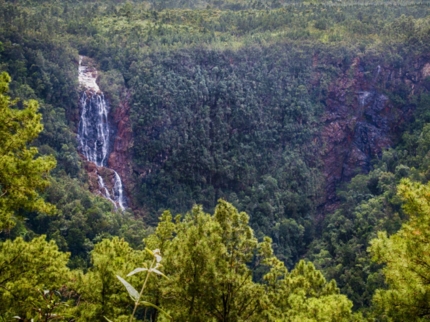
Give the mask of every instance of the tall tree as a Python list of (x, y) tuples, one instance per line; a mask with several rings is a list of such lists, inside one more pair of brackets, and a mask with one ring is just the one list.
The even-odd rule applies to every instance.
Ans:
[(36, 157), (38, 149), (34, 147), (29, 147), (29, 143), (37, 137), (43, 128), (41, 121), (41, 114), (37, 113), (38, 109), (38, 104), (34, 99), (24, 103), (24, 109), (11, 108), (19, 102), (10, 98), (7, 93), (11, 79), (7, 73), (0, 73), (0, 80), (0, 230), (8, 230), (13, 227), (16, 221), (15, 216), (16, 212), (22, 209), (38, 211), (46, 213), (53, 213), (55, 209), (53, 205), (45, 202), (39, 192), (49, 184), (48, 177), (49, 171), (55, 167), (56, 162), (53, 156), (42, 156)]
[[(172, 216), (167, 211), (163, 215), (162, 220), (156, 234), (147, 239), (150, 248), (158, 246), (164, 253), (164, 272), (171, 278), (162, 286), (163, 296), (160, 300), (162, 307), (169, 311), (175, 320), (201, 321), (212, 320), (220, 321), (259, 320), (267, 299), (263, 284), (253, 283), (251, 270), (247, 265), (251, 264), (258, 247), (258, 242), (248, 224), (249, 216), (245, 213), (240, 213), (230, 204), (224, 201), (220, 201), (213, 216), (203, 212), (201, 207), (197, 206), (180, 221), (172, 222)], [(169, 235), (176, 238), (165, 241)]]
[[(123, 239), (116, 237), (111, 240), (105, 239), (96, 245), (92, 253), (92, 268), (85, 274), (79, 271), (74, 272), (76, 280), (72, 287), (79, 295), (79, 305), (74, 308), (75, 317), (82, 321), (103, 321), (105, 316), (111, 318), (115, 317), (115, 321), (121, 321), (126, 320), (132, 309), (132, 304), (126, 290), (118, 280), (115, 275), (124, 276), (135, 268), (142, 265), (142, 262), (145, 258), (145, 252), (133, 250)], [(141, 275), (137, 275), (132, 278), (134, 283), (139, 285)]]
[[(13, 316), (19, 316), (21, 320), (28, 321), (44, 312), (46, 314), (54, 309), (53, 303), (44, 303), (43, 299), (47, 292), (59, 290), (68, 281), (69, 271), (66, 266), (69, 255), (65, 253), (60, 252), (54, 241), (47, 242), (44, 235), (26, 243), (21, 237), (13, 241), (8, 240), (0, 243), (0, 319), (4, 318), (4, 321), (11, 321)], [(49, 317), (45, 315), (43, 321)], [(58, 320), (61, 315), (57, 315)]]
[(265, 264), (272, 268), (264, 277), (268, 291), (267, 293), (270, 301), (270, 309), (266, 310), (266, 319), (270, 321), (300, 322), (333, 321), (339, 322), (354, 321), (362, 321), (362, 317), (360, 313), (351, 314), (352, 303), (346, 296), (341, 294), (334, 280), (327, 282), (321, 272), (316, 269), (312, 263), (301, 260), (291, 272), (288, 272), (284, 264), (280, 260), (273, 256), (273, 251), (270, 245), (270, 239), (266, 238), (266, 241), (262, 245), (260, 252), (265, 254)]
[(423, 184), (404, 179), (398, 187), (398, 193), (404, 200), (404, 210), (409, 216), (409, 221), (403, 224), (401, 230), (389, 237), (386, 232), (380, 232), (377, 239), (372, 240), (370, 249), (374, 260), (386, 265), (383, 270), (388, 288), (387, 290), (377, 290), (373, 300), (377, 316), (381, 317), (383, 321), (422, 321), (430, 319), (430, 199), (430, 184)]
[(175, 320), (200, 321), (351, 321), (355, 319), (351, 312), (352, 304), (344, 295), (340, 295), (334, 281), (327, 283), (321, 273), (310, 263), (301, 262), (290, 274), (283, 263), (273, 255), (270, 237), (258, 242), (248, 224), (249, 218), (246, 213), (237, 211), (230, 203), (220, 200), (213, 216), (203, 212), (201, 207), (197, 206), (181, 220), (179, 216), (174, 220), (169, 212), (164, 213), (155, 234), (146, 239), (146, 243), (152, 248), (159, 247), (164, 254), (163, 261), (164, 271), (171, 279), (162, 282), (157, 300), (161, 307), (170, 313)]

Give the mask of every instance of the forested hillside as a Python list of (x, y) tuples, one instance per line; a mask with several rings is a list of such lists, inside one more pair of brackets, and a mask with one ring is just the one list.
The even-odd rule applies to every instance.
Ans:
[[(428, 271), (427, 234), (430, 131), (430, 3), (423, 1), (302, 1), (270, 0), (60, 1), (0, 0), (0, 225), (0, 295), (2, 299), (0, 315), (6, 321), (17, 315), (23, 320), (52, 319), (57, 312), (66, 321), (130, 320), (219, 321), (423, 321), (428, 319)], [(93, 98), (106, 103), (107, 140), (89, 143), (109, 153), (104, 162), (89, 160), (81, 145), (83, 108)], [(122, 179), (127, 208), (124, 212), (113, 199), (114, 176)], [(98, 91), (87, 89), (80, 81), (82, 65), (97, 81)], [(142, 288), (143, 296), (125, 284), (115, 274)], [(125, 275), (146, 262), (141, 272), (130, 278)], [(133, 302), (144, 301), (147, 305), (134, 310)]]

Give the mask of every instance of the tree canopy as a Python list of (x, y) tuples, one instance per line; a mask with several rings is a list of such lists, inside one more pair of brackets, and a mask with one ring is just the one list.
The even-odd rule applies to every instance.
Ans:
[[(13, 241), (9, 240), (0, 243), (0, 316), (2, 319), (10, 321), (14, 316), (18, 316), (22, 321), (30, 321), (31, 318), (38, 318), (38, 320), (43, 321), (51, 314), (55, 314), (55, 302), (46, 301), (47, 295), (64, 287), (69, 280), (69, 270), (66, 266), (69, 255), (59, 251), (54, 241), (47, 242), (44, 235), (29, 242), (24, 241), (22, 238), (18, 238)], [(64, 312), (68, 311), (63, 308), (59, 308)], [(56, 301), (61, 302), (60, 296)]]
[[(429, 6), (427, 1), (162, 0), (133, 1), (123, 0), (84, 1), (0, 0), (0, 240), (7, 282), (2, 281), (6, 320), (15, 314), (25, 319), (50, 317), (58, 312), (63, 320), (101, 321), (105, 316), (116, 321), (127, 320), (133, 305), (116, 275), (122, 276), (134, 285), (140, 284), (146, 275), (124, 276), (133, 269), (147, 264), (150, 259), (142, 248), (161, 249), (163, 270), (170, 279), (151, 278), (142, 299), (159, 307), (178, 320), (348, 321), (363, 318), (351, 312), (360, 309), (366, 317), (373, 305), (375, 318), (390, 320), (427, 319), (425, 225), (413, 219), (417, 214), (424, 224), (427, 210), (401, 208), (401, 203), (412, 204), (407, 195), (425, 205), (427, 189), (418, 185), (429, 181), (430, 117)], [(98, 72), (98, 84), (107, 98), (116, 152), (124, 153), (130, 177), (125, 184), (131, 208), (126, 214), (115, 212), (111, 204), (96, 194), (87, 162), (78, 154), (75, 132), (79, 122), (78, 55), (89, 56)], [(164, 320), (168, 317), (149, 307), (139, 307), (135, 319)], [(336, 150), (335, 169), (326, 168), (324, 156)], [(379, 231), (387, 231), (370, 246), (375, 263), (366, 250)], [(47, 275), (40, 275), (32, 267), (53, 272), (51, 284)], [(7, 255), (22, 259), (27, 271)], [(347, 157), (359, 155), (355, 164), (348, 164)], [(411, 221), (398, 231), (409, 215)], [(335, 178), (329, 188), (327, 178)], [(17, 303), (10, 299), (16, 293)]]
[(55, 159), (51, 156), (37, 156), (38, 148), (28, 146), (39, 134), (43, 129), (41, 121), (41, 115), (38, 111), (38, 104), (34, 99), (23, 103), (24, 108), (13, 108), (19, 101), (12, 100), (7, 94), (9, 84), (11, 80), (8, 74), (4, 72), (0, 74), (0, 230), (10, 230), (15, 224), (15, 217), (21, 209), (51, 213), (55, 212), (55, 206), (46, 202), (41, 195), (42, 190), (48, 186), (49, 182), (48, 174), (56, 165)]
[(404, 179), (397, 191), (404, 201), (404, 209), (409, 218), (397, 233), (387, 237), (386, 232), (379, 232), (377, 239), (372, 240), (370, 250), (375, 261), (385, 264), (383, 271), (388, 288), (387, 290), (377, 290), (373, 300), (378, 314), (386, 321), (423, 321), (428, 319), (430, 315), (430, 289), (429, 285), (430, 275), (430, 257), (429, 253), (430, 223), (430, 184), (423, 184)]

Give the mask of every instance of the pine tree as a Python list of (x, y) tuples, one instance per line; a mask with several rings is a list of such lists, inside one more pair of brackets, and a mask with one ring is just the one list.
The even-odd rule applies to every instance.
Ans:
[(203, 212), (202, 208), (197, 206), (181, 220), (180, 215), (174, 219), (168, 211), (164, 213), (155, 234), (145, 240), (151, 249), (159, 247), (163, 254), (163, 271), (170, 280), (160, 280), (157, 304), (170, 313), (174, 320), (185, 321), (353, 321), (361, 316), (353, 316), (351, 312), (352, 304), (345, 296), (340, 294), (335, 282), (326, 282), (323, 276), (312, 264), (301, 261), (293, 271), (289, 273), (283, 263), (273, 255), (270, 237), (258, 242), (248, 224), (249, 218), (247, 214), (239, 211), (226, 201), (220, 200), (213, 216)]
[(386, 265), (383, 270), (388, 288), (387, 290), (377, 290), (373, 299), (376, 315), (386, 321), (420, 321), (427, 320), (430, 316), (430, 227), (430, 184), (425, 185), (404, 179), (398, 187), (398, 194), (404, 199), (404, 210), (409, 216), (409, 221), (403, 224), (401, 230), (389, 237), (386, 232), (380, 232), (377, 239), (372, 240), (370, 250), (374, 260)]
[(24, 109), (12, 108), (19, 101), (10, 99), (7, 94), (10, 78), (7, 73), (1, 73), (0, 78), (0, 230), (10, 230), (16, 223), (16, 212), (22, 209), (38, 211), (45, 213), (54, 213), (55, 207), (45, 202), (39, 193), (49, 184), (48, 175), (49, 171), (55, 167), (57, 161), (51, 156), (42, 156), (36, 157), (38, 151), (36, 147), (29, 147), (29, 143), (37, 137), (43, 128), (41, 121), (41, 114), (37, 113), (38, 104), (34, 99), (24, 103)]
[[(221, 321), (258, 321), (264, 308), (263, 304), (267, 299), (263, 285), (252, 282), (252, 271), (247, 265), (251, 264), (258, 247), (258, 242), (248, 224), (249, 217), (244, 212), (240, 213), (230, 204), (224, 201), (220, 201), (213, 216), (203, 212), (202, 208), (197, 206), (181, 220), (172, 221), (172, 217), (169, 212), (164, 213), (159, 227), (154, 235), (147, 239), (147, 243), (153, 247), (157, 244), (164, 253), (164, 273), (171, 278), (163, 283), (162, 291), (161, 306), (172, 315), (175, 320), (200, 321), (212, 320)], [(165, 239), (169, 236), (176, 236), (170, 240)]]
[[(69, 286), (79, 295), (79, 305), (74, 308), (74, 316), (80, 321), (103, 321), (106, 317), (113, 318), (114, 321), (128, 321), (128, 317), (132, 311), (132, 304), (126, 290), (115, 275), (125, 276), (136, 267), (142, 266), (142, 263), (145, 259), (145, 252), (133, 250), (123, 239), (116, 237), (111, 240), (105, 239), (96, 245), (92, 253), (92, 266), (89, 271), (85, 274), (79, 271), (74, 271), (76, 282)], [(136, 284), (140, 284), (142, 276), (138, 275), (132, 277)]]
[(68, 281), (69, 271), (66, 266), (69, 255), (65, 253), (60, 252), (54, 241), (47, 242), (44, 235), (26, 243), (21, 237), (13, 241), (8, 240), (0, 243), (0, 316), (6, 320), (11, 322), (13, 316), (17, 316), (27, 321), (38, 316), (47, 309), (54, 309), (47, 307), (53, 303), (46, 304), (43, 299), (46, 292), (57, 291), (61, 289)]

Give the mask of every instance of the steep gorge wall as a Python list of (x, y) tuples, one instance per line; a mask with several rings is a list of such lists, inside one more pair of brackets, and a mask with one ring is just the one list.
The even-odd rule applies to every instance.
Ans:
[(130, 95), (125, 89), (118, 106), (114, 110), (112, 116), (112, 122), (116, 129), (116, 134), (113, 143), (113, 148), (108, 161), (109, 166), (115, 169), (121, 177), (123, 181), (126, 194), (130, 197), (135, 186), (135, 182), (132, 176), (133, 172), (132, 163), (131, 149), (133, 145), (133, 136), (130, 118)]
[[(337, 203), (336, 188), (343, 182), (347, 182), (356, 174), (369, 172), (372, 168), (371, 161), (381, 156), (384, 149), (392, 147), (398, 142), (405, 124), (412, 119), (415, 106), (412, 98), (425, 90), (425, 80), (430, 74), (430, 59), (426, 57), (419, 57), (410, 60), (408, 64), (398, 68), (385, 64), (382, 58), (379, 65), (374, 61), (370, 62), (357, 57), (345, 71), (331, 83), (324, 103), (326, 107), (322, 120), (324, 125), (320, 137), (324, 147), (323, 160), (324, 166), (323, 170), (326, 182), (326, 195), (323, 204), (326, 212), (334, 209)], [(395, 101), (401, 96), (403, 102)], [(313, 86), (318, 86), (317, 80)]]
[[(321, 101), (325, 107), (320, 121), (322, 125), (321, 130), (314, 139), (320, 147), (322, 163), (322, 170), (325, 180), (325, 189), (319, 201), (320, 208), (325, 213), (335, 209), (337, 202), (336, 189), (341, 183), (349, 181), (355, 174), (369, 172), (372, 168), (371, 161), (381, 156), (383, 150), (393, 146), (398, 142), (402, 128), (413, 117), (414, 105), (412, 97), (426, 90), (425, 80), (430, 74), (430, 59), (424, 56), (411, 59), (396, 68), (392, 64), (384, 62), (384, 58), (372, 57), (354, 57), (348, 65), (341, 61), (329, 60), (314, 55), (312, 61), (311, 77), (309, 81), (309, 88), (320, 87), (326, 76), (325, 68), (330, 64), (335, 64), (339, 72), (331, 78), (326, 90), (322, 96)], [(111, 117), (111, 121), (115, 128), (112, 152), (109, 157), (108, 164), (117, 171), (123, 180), (127, 196), (134, 197), (137, 183), (151, 173), (150, 169), (142, 170), (133, 163), (133, 147), (136, 134), (132, 130), (132, 123), (130, 119), (130, 103), (133, 99), (130, 92), (124, 92), (118, 106), (114, 107)], [(395, 98), (400, 95), (405, 102), (399, 103)]]

